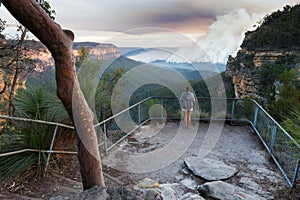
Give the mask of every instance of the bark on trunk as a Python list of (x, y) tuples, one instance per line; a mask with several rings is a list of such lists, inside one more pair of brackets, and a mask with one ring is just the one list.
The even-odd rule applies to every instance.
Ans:
[(78, 157), (80, 164), (81, 173), (84, 190), (93, 187), (94, 185), (105, 186), (103, 178), (101, 162), (97, 142), (97, 138), (93, 123), (93, 115), (80, 89), (76, 73), (72, 51), (74, 36), (73, 32), (68, 30), (64, 30), (50, 18), (34, 0), (1, 0), (2, 3), (15, 18), (41, 41), (50, 51), (55, 61), (57, 88), (57, 95), (61, 100), (69, 115), (74, 122), (78, 140)]

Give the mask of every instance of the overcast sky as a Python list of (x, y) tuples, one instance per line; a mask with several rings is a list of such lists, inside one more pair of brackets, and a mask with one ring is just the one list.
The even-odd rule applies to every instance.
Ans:
[[(300, 2), (300, 0), (195, 0), (88, 0), (49, 0), (51, 6), (56, 12), (56, 21), (64, 28), (72, 30), (75, 34), (75, 41), (90, 41), (114, 43), (118, 46), (134, 46), (153, 47), (184, 46), (194, 42), (202, 46), (208, 53), (211, 52), (212, 59), (222, 62), (225, 57), (236, 52), (242, 40), (243, 35), (246, 30), (254, 30), (253, 26), (267, 14), (282, 8), (285, 4), (294, 5)], [(1, 5), (0, 10), (0, 17), (5, 19), (9, 25), (16, 23), (16, 22)], [(12, 27), (7, 29), (11, 32)]]

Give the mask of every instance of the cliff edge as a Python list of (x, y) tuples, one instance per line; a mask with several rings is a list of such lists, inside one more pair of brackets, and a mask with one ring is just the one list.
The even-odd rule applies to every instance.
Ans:
[[(229, 56), (226, 68), (225, 75), (231, 79), (234, 86), (234, 93), (237, 98), (241, 98), (248, 97), (258, 99), (266, 99), (266, 96), (270, 95), (275, 98), (278, 84), (277, 76), (286, 69), (296, 69), (297, 73), (297, 80), (300, 81), (300, 4), (293, 7), (287, 5), (283, 9), (266, 16), (260, 26), (254, 31), (249, 31), (245, 34), (245, 38), (236, 57)], [(263, 87), (268, 87), (271, 91), (269, 94), (265, 94)], [(269, 73), (270, 76), (263, 76), (262, 73)]]

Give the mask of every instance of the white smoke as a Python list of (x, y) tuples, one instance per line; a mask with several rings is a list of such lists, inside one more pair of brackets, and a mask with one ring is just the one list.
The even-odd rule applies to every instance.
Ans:
[[(255, 29), (254, 25), (260, 20), (261, 20), (264, 14), (258, 14), (254, 13), (250, 15), (245, 9), (239, 9), (223, 15), (221, 16), (217, 16), (216, 21), (210, 26), (206, 37), (199, 37), (198, 41), (191, 47), (184, 47), (177, 52), (177, 54), (172, 56), (167, 60), (170, 62), (184, 62), (183, 57), (190, 62), (204, 62), (221, 63), (225, 64), (229, 55), (235, 56), (243, 40), (245, 32)], [(180, 57), (176, 56), (181, 55)]]
[[(199, 3), (195, 1), (189, 1), (194, 8), (200, 12), (206, 9), (213, 13), (217, 14), (216, 19), (209, 27), (206, 36), (201, 35), (196, 42), (191, 39), (171, 54), (157, 51), (151, 51), (143, 53), (134, 57), (140, 61), (150, 62), (154, 60), (165, 60), (169, 62), (183, 63), (188, 62), (202, 62), (219, 63), (226, 64), (229, 55), (236, 56), (240, 46), (242, 44), (245, 34), (245, 32), (254, 30), (258, 27), (258, 22), (261, 22), (266, 15), (283, 8), (286, 4), (293, 5), (299, 3), (299, 0), (269, 0), (263, 1), (257, 0), (247, 1), (241, 0), (231, 1), (227, 0), (223, 1), (217, 0), (212, 0)], [(180, 37), (178, 41), (186, 40)]]
[(164, 49), (156, 48), (157, 49), (152, 48), (151, 50), (145, 50), (147, 51), (134, 55), (130, 56), (126, 56), (129, 58), (134, 60), (143, 62), (148, 63), (150, 63), (157, 60), (168, 60), (168, 59), (172, 54), (172, 52), (170, 51), (165, 51)]
[(234, 11), (222, 16), (218, 16), (216, 21), (210, 27), (207, 36), (204, 40), (199, 40), (199, 45), (204, 48), (208, 55), (211, 60), (216, 63), (225, 63), (229, 55), (235, 56), (244, 38), (245, 31), (250, 31), (255, 29), (255, 24), (263, 18), (264, 14), (257, 14), (255, 13), (251, 15), (244, 9), (240, 9), (235, 11)]
[(165, 51), (159, 48), (146, 51), (139, 54), (130, 56), (130, 58), (136, 60), (148, 63), (157, 60), (166, 60), (167, 62), (182, 63), (205, 62), (225, 64), (229, 55), (235, 56), (244, 38), (245, 32), (253, 30), (257, 27), (257, 23), (266, 15), (255, 13), (249, 14), (246, 9), (242, 8), (243, 9), (236, 9), (225, 14), (217, 16), (215, 22), (210, 25), (206, 36), (200, 36), (196, 42), (190, 39), (184, 38), (181, 36), (177, 38), (185, 41), (184, 45), (172, 51)]

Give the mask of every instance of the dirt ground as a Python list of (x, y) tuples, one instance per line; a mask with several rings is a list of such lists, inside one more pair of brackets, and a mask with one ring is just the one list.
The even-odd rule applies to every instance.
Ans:
[[(287, 196), (288, 186), (280, 173), (274, 163), (270, 162), (269, 158), (258, 138), (247, 126), (232, 126), (225, 124), (216, 144), (213, 149), (207, 156), (210, 158), (221, 159), (227, 164), (237, 167), (239, 170), (238, 174), (226, 182), (241, 186), (241, 178), (245, 177), (254, 179), (266, 194), (272, 194), (273, 199), (300, 199), (300, 190), (298, 186)], [(171, 142), (180, 126), (179, 122), (169, 122), (162, 126), (153, 124), (142, 128), (142, 134), (138, 133), (132, 136), (122, 143), (107, 156), (103, 157), (104, 163), (104, 173), (107, 185), (114, 186), (118, 186), (122, 185), (126, 186), (135, 184), (139, 180), (145, 178), (151, 178), (161, 183), (175, 183), (187, 177), (197, 181), (199, 185), (205, 182), (205, 181), (188, 173), (183, 161), (187, 156), (197, 156), (204, 140), (210, 124), (208, 123), (193, 124), (193, 128), (183, 131), (196, 131), (197, 133), (188, 149), (176, 160), (169, 165), (161, 169), (144, 173), (132, 173), (121, 171), (115, 168), (111, 162), (118, 151), (134, 153), (145, 153), (162, 148), (167, 144)], [(80, 174), (77, 159), (75, 155), (64, 155), (66, 156), (53, 157), (48, 171), (41, 177), (35, 177), (34, 169), (30, 169), (26, 172), (10, 179), (2, 183), (0, 189), (0, 199), (48, 199), (54, 196), (70, 196), (82, 191), (82, 186), (80, 182)]]

